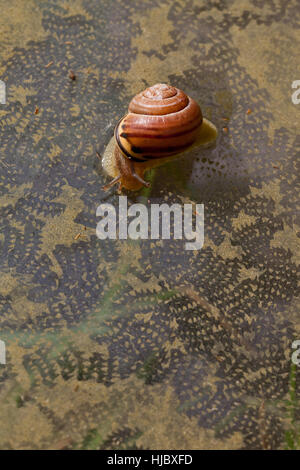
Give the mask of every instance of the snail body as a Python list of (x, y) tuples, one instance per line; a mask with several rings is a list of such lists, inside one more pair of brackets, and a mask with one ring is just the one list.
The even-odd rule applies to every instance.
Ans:
[(132, 190), (136, 190), (149, 185), (143, 178), (145, 171), (156, 166), (159, 166), (174, 157), (184, 152), (199, 140), (199, 135), (208, 121), (203, 119), (202, 113), (199, 105), (182, 91), (177, 88), (164, 84), (156, 84), (135, 96), (130, 102), (127, 114), (116, 125), (114, 135), (115, 147), (104, 154), (102, 164), (107, 173), (115, 178), (104, 189), (108, 189), (116, 183), (121, 187)]

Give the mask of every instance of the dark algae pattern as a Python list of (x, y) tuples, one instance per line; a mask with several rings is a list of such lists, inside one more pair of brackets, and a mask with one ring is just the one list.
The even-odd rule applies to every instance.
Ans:
[[(299, 105), (292, 104), (292, 81), (300, 79), (299, 56), (300, 7), (298, 0), (162, 0), (158, 1), (62, 0), (0, 0), (2, 15), (0, 22), (0, 77), (7, 85), (7, 103), (0, 106), (0, 272), (0, 339), (6, 343), (6, 365), (0, 365), (0, 449), (271, 449), (300, 448), (300, 418), (299, 369), (291, 362), (293, 340), (300, 339), (299, 302), (299, 146)], [(96, 236), (96, 207), (103, 202), (119, 204), (116, 189), (106, 193), (101, 188), (107, 181), (95, 151), (102, 153), (113, 134), (114, 125), (125, 113), (131, 97), (157, 82), (171, 83), (199, 101), (204, 115), (216, 125), (219, 133), (215, 146), (171, 162), (147, 174), (152, 188), (128, 195), (128, 202), (205, 203), (205, 243), (200, 251), (186, 251), (181, 240), (100, 241)]]

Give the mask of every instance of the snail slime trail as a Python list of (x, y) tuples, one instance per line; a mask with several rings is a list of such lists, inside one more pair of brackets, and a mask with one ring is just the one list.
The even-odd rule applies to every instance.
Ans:
[(149, 183), (144, 180), (144, 174), (148, 169), (160, 166), (174, 158), (187, 155), (191, 148), (198, 147), (205, 147), (214, 142), (217, 136), (217, 129), (213, 124), (202, 116), (201, 108), (194, 100), (179, 89), (165, 84), (157, 84), (134, 96), (129, 105), (128, 112), (116, 125), (113, 138), (109, 143), (103, 155), (102, 164), (104, 170), (113, 180), (102, 188), (107, 190), (118, 183), (120, 189), (137, 190), (144, 186), (148, 187)]
[(186, 239), (185, 250), (198, 250), (202, 248), (204, 241), (204, 204), (172, 204), (171, 206), (165, 203), (161, 204), (150, 204), (150, 214), (146, 205), (139, 203), (134, 204), (128, 207), (126, 196), (119, 196), (119, 201), (118, 212), (112, 204), (104, 203), (99, 205), (96, 212), (96, 216), (101, 218), (96, 227), (96, 235), (100, 240), (104, 240), (108, 238), (114, 240), (125, 240), (129, 238), (133, 240), (142, 239), (159, 240), (157, 239), (168, 240), (172, 239), (179, 240)]

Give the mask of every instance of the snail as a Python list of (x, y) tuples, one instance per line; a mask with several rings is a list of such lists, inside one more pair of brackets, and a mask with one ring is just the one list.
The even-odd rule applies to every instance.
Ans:
[(129, 104), (128, 112), (116, 125), (113, 138), (106, 149), (102, 161), (102, 165), (106, 173), (114, 179), (102, 188), (107, 190), (119, 182), (119, 189), (137, 190), (144, 186), (149, 188), (150, 184), (144, 180), (144, 172), (151, 168), (159, 166), (173, 158), (181, 155), (194, 146), (205, 145), (215, 140), (217, 133), (215, 126), (202, 116), (200, 106), (180, 89), (166, 84), (156, 84), (136, 95)]

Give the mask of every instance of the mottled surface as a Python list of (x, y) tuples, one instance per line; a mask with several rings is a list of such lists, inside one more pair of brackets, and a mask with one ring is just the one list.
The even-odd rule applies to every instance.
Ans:
[[(7, 343), (7, 365), (0, 365), (0, 448), (152, 448), (181, 449), (198, 448), (280, 448), (296, 446), (300, 438), (299, 371), (291, 365), (292, 341), (300, 338), (300, 329), (297, 275), (299, 264), (299, 225), (296, 221), (299, 183), (299, 109), (291, 100), (291, 81), (300, 79), (299, 56), (299, 0), (118, 1), (100, 0), (0, 0), (0, 77), (7, 84), (7, 105), (0, 105), (1, 163), (0, 185), (1, 231), (0, 338)], [(114, 124), (124, 113), (131, 96), (155, 82), (168, 82), (182, 89), (201, 103), (203, 114), (217, 125), (220, 134), (214, 147), (151, 172), (152, 189), (142, 197), (150, 201), (205, 203), (205, 245), (201, 251), (186, 252), (181, 241), (99, 241), (95, 234), (97, 206), (103, 201), (118, 204), (117, 192), (103, 193), (101, 186), (106, 180), (94, 151), (103, 151), (112, 135)], [(73, 69), (78, 79), (72, 82), (67, 75)], [(139, 200), (142, 194), (130, 194), (129, 201)]]

